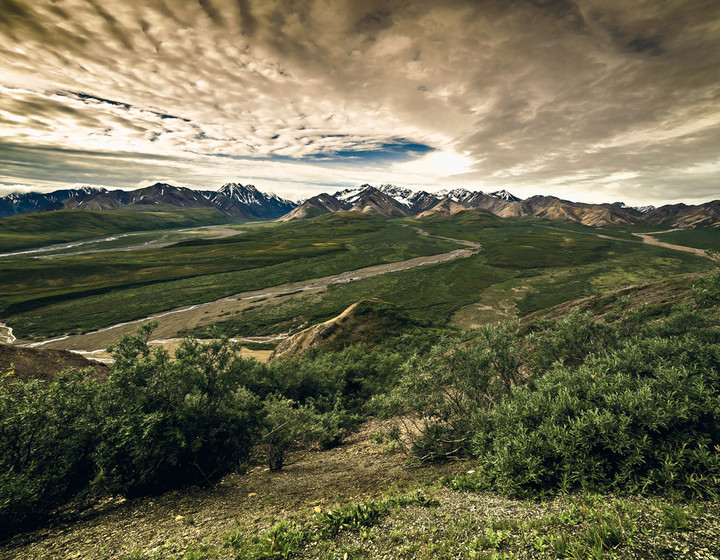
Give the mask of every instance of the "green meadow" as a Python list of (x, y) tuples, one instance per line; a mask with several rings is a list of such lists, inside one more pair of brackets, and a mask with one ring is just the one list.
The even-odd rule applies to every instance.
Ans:
[(687, 230), (671, 231), (656, 235), (659, 240), (668, 243), (698, 248), (708, 250), (720, 250), (720, 231), (716, 228), (696, 228), (698, 229)]
[(133, 211), (123, 210), (100, 211), (64, 210), (58, 211), (26, 214), (7, 218), (0, 220), (0, 252), (8, 252), (82, 240), (129, 232), (194, 227), (228, 223), (228, 219), (217, 211), (210, 209), (198, 209), (174, 210)]
[(83, 332), (180, 306), (210, 301), (242, 291), (330, 275), (367, 266), (450, 251), (459, 247), (454, 243), (418, 235), (414, 230), (376, 217), (356, 214), (337, 214), (306, 221), (253, 227), (235, 236), (211, 240), (201, 239), (182, 242), (161, 249), (62, 256), (51, 258), (23, 258), (4, 259), (0, 279), (4, 287), (0, 300), (0, 317), (12, 326), (20, 338), (56, 336), (67, 332)]
[[(22, 222), (28, 244), (65, 237), (107, 234), (122, 228), (140, 228), (139, 235), (109, 242), (107, 249), (161, 239), (182, 240), (169, 246), (145, 250), (96, 252), (36, 258), (26, 255), (2, 259), (0, 316), (20, 338), (35, 339), (89, 331), (185, 305), (207, 302), (241, 292), (312, 279), (369, 266), (451, 251), (460, 247), (455, 242), (419, 234), (418, 229), (431, 235), (480, 242), (484, 251), (471, 257), (331, 286), (323, 292), (300, 295), (273, 306), (259, 305), (209, 326), (228, 335), (258, 335), (292, 330), (332, 317), (360, 298), (377, 297), (404, 307), (420, 319), (437, 324), (477, 325), (509, 316), (522, 316), (560, 303), (628, 285), (710, 269), (712, 262), (694, 255), (642, 244), (628, 228), (593, 229), (582, 225), (523, 218), (502, 219), (484, 211), (467, 212), (451, 217), (434, 216), (423, 219), (389, 220), (370, 215), (341, 213), (285, 223), (272, 222), (230, 225), (238, 234), (217, 239), (173, 237), (175, 229), (142, 233), (142, 227), (163, 223), (187, 225), (203, 213), (187, 212), (149, 217), (142, 212), (51, 213), (45, 230), (37, 220), (3, 220), (6, 231)], [(712, 229), (662, 234), (664, 238), (711, 247), (717, 235)], [(192, 335), (208, 336), (209, 327), (193, 331)]]
[(687, 253), (646, 245), (641, 242), (600, 238), (595, 234), (605, 232), (583, 227), (581, 231), (550, 229), (545, 222), (527, 219), (502, 219), (481, 211), (464, 213), (451, 218), (433, 217), (428, 219), (404, 221), (432, 234), (483, 243), (483, 252), (468, 258), (330, 286), (324, 291), (293, 298), (272, 306), (258, 306), (207, 327), (196, 329), (186, 334), (202, 337), (219, 332), (229, 336), (244, 336), (270, 334), (296, 329), (331, 318), (362, 298), (376, 297), (403, 307), (419, 319), (441, 326), (453, 322), (456, 313), (478, 307), (461, 326), (491, 322), (507, 316), (501, 313), (503, 307), (511, 306), (518, 317), (568, 301), (637, 283), (659, 280), (669, 277), (708, 270), (713, 266), (710, 261)]

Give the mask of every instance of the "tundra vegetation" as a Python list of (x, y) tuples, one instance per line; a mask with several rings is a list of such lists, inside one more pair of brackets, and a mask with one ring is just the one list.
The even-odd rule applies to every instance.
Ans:
[[(298, 516), (259, 530), (239, 526), (220, 543), (198, 545), (177, 558), (359, 557), (385, 519), (438, 508), (449, 492), (494, 493), (501, 499), (519, 498), (543, 505), (558, 499), (563, 505), (534, 518), (455, 516), (435, 532), (417, 528), (385, 534), (376, 553), (413, 557), (513, 558), (610, 558), (628, 551), (649, 558), (675, 554), (653, 540), (655, 534), (695, 531), (709, 554), (718, 552), (717, 534), (704, 534), (704, 523), (717, 523), (720, 478), (720, 271), (664, 285), (673, 296), (644, 300), (636, 295), (607, 294), (559, 315), (528, 314), (559, 302), (554, 295), (525, 302), (525, 318), (465, 330), (447, 325), (452, 307), (436, 298), (440, 321), (420, 306), (365, 301), (356, 315), (369, 326), (333, 340), (332, 344), (302, 356), (263, 363), (241, 357), (237, 345), (222, 337), (205, 343), (186, 338), (172, 360), (164, 348), (147, 346), (154, 324), (148, 323), (110, 348), (115, 359), (107, 381), (81, 371), (66, 371), (50, 383), (15, 380), (8, 370), (0, 384), (0, 530), (5, 537), (46, 522), (69, 502), (82, 506), (107, 495), (144, 496), (192, 485), (211, 485), (230, 473), (263, 463), (273, 472), (284, 468), (297, 450), (337, 447), (369, 415), (391, 418), (397, 426), (377, 436), (412, 463), (469, 460), (472, 473), (445, 478), (441, 485), (342, 505)], [(554, 277), (539, 270), (573, 266), (585, 274), (599, 262), (628, 264), (628, 254), (672, 267), (700, 260), (681, 254), (675, 264), (664, 249), (624, 245), (581, 232), (533, 238), (524, 223), (479, 234), (439, 220), (422, 226), (441, 235), (475, 236), (487, 247), (480, 263), (465, 258), (465, 266), (491, 269), (503, 281), (521, 279), (534, 254), (521, 245), (556, 242), (556, 247), (528, 275), (551, 285)], [(390, 239), (411, 229), (341, 216), (339, 228), (353, 228), (352, 241), (312, 249), (298, 241), (304, 228), (324, 227), (322, 219), (289, 229), (270, 228), (274, 241), (314, 262), (312, 269), (332, 270), (340, 262), (370, 262), (404, 253)], [(248, 242), (243, 258), (262, 272), (281, 263), (262, 253), (263, 236), (187, 243), (171, 249), (205, 254), (213, 276), (230, 251)], [(371, 251), (380, 236), (388, 241), (384, 258)], [(452, 263), (422, 270), (419, 274), (447, 274)], [(414, 247), (410, 252), (436, 251), (444, 241)], [(333, 312), (328, 300), (320, 300), (317, 317)], [(127, 558), (153, 558), (140, 550)], [(387, 293), (402, 293), (397, 285), (388, 284)], [(452, 269), (462, 285), (472, 281)], [(170, 261), (157, 265), (175, 271)]]
[[(383, 436), (415, 461), (441, 461), (453, 456), (473, 459), (474, 473), (444, 481), (451, 489), (536, 499), (561, 495), (659, 495), (678, 505), (663, 508), (663, 523), (678, 530), (700, 514), (694, 501), (717, 500), (720, 483), (720, 316), (720, 272), (699, 279), (684, 302), (634, 306), (620, 298), (600, 315), (577, 311), (557, 320), (536, 319), (467, 331), (429, 328), (394, 306), (375, 302), (364, 312), (388, 319), (392, 336), (380, 337), (370, 328), (367, 337), (304, 356), (264, 364), (240, 357), (236, 346), (224, 340), (203, 344), (187, 339), (172, 361), (164, 349), (146, 346), (152, 323), (113, 347), (115, 362), (108, 382), (70, 371), (49, 384), (6, 380), (0, 393), (0, 525), (6, 535), (39, 523), (67, 500), (87, 500), (110, 492), (136, 497), (190, 484), (210, 484), (225, 474), (264, 460), (271, 469), (281, 469), (292, 448), (337, 445), (367, 414), (383, 414), (415, 425), (415, 430), (392, 430)], [(233, 540), (251, 558), (282, 558), (298, 553), (311, 541), (334, 537), (338, 532), (372, 526), (396, 506), (429, 501), (420, 494), (349, 506), (293, 525), (281, 524), (254, 541)], [(623, 501), (587, 504), (574, 497), (569, 519), (557, 523), (584, 523), (582, 542), (558, 532), (545, 544), (563, 558), (573, 550), (606, 552), (632, 540), (639, 513)], [(513, 531), (528, 535), (531, 529), (496, 522), (473, 546), (498, 553)]]

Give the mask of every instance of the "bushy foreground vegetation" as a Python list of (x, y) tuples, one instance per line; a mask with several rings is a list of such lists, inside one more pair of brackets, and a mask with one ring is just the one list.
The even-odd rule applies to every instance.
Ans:
[(388, 414), (403, 417), (415, 427), (405, 444), (414, 455), (429, 460), (453, 456), (477, 457), (479, 466), (473, 475), (453, 482), (456, 487), (498, 490), (511, 495), (536, 496), (550, 491), (582, 489), (593, 491), (663, 492), (694, 497), (717, 496), (720, 485), (720, 337), (718, 312), (720, 273), (700, 280), (695, 287), (695, 303), (677, 304), (666, 310), (643, 307), (625, 314), (607, 313), (601, 321), (588, 313), (575, 313), (555, 322), (537, 321), (525, 326), (507, 324), (483, 328), (473, 343), (436, 347), (429, 355), (406, 362), (398, 384), (389, 394), (377, 398)]
[(188, 339), (171, 360), (164, 350), (147, 348), (151, 325), (114, 347), (115, 361), (109, 381), (100, 381), (82, 373), (66, 373), (51, 384), (8, 382), (0, 392), (0, 526), (6, 534), (36, 522), (67, 501), (110, 492), (131, 496), (159, 492), (186, 484), (210, 483), (261, 458), (273, 471), (283, 467), (292, 448), (337, 445), (365, 413), (380, 411), (414, 425), (415, 429), (390, 434), (418, 460), (439, 460), (453, 455), (476, 458), (475, 473), (449, 481), (454, 488), (492, 490), (515, 496), (536, 496), (563, 490), (667, 493), (672, 496), (717, 497), (720, 486), (720, 337), (717, 304), (720, 300), (720, 272), (696, 283), (693, 301), (665, 307), (626, 309), (627, 302), (619, 301), (616, 312), (597, 317), (577, 312), (559, 320), (498, 325), (464, 333), (451, 331), (440, 341), (436, 330), (415, 327), (379, 343), (377, 336), (334, 351), (263, 364), (241, 358), (235, 346), (223, 341), (202, 344)]
[[(0, 392), (0, 534), (35, 524), (71, 498), (81, 499), (110, 492), (133, 496), (156, 493), (184, 485), (212, 483), (228, 472), (244, 470), (251, 461), (265, 460), (272, 471), (282, 469), (291, 450), (315, 446), (328, 447), (336, 445), (357, 425), (371, 396), (388, 390), (410, 347), (402, 337), (380, 349), (348, 348), (342, 352), (264, 364), (240, 356), (239, 347), (224, 340), (204, 344), (187, 339), (176, 352), (174, 361), (163, 348), (146, 345), (154, 325), (149, 323), (111, 349), (115, 359), (109, 380), (103, 381), (83, 372), (65, 372), (50, 384), (12, 380), (12, 373), (5, 373)], [(438, 338), (432, 332), (414, 336), (413, 340), (429, 348)]]

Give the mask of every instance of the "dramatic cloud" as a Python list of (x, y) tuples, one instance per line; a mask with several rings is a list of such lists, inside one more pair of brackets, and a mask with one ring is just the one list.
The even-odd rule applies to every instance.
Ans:
[(0, 190), (25, 185), (48, 189), (83, 183), (130, 187), (159, 178), (210, 189), (228, 181), (253, 182), (261, 188), (296, 197), (361, 183), (394, 183), (414, 188), (467, 187), (491, 190), (505, 188), (523, 197), (539, 193), (591, 201), (624, 200), (629, 203), (696, 202), (720, 196), (720, 4), (715, 0), (515, 0), (366, 0), (358, 3), (329, 0), (156, 0), (116, 2), (101, 0), (0, 0)]

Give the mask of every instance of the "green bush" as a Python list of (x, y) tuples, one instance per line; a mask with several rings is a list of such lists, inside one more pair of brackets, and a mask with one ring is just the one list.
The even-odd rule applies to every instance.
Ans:
[[(704, 308), (716, 306), (720, 303), (720, 270), (716, 270), (713, 274), (700, 279), (693, 284), (693, 294), (695, 301), (699, 306)], [(718, 254), (717, 252), (714, 254), (717, 259)]]
[(162, 347), (151, 349), (145, 344), (154, 325), (146, 325), (137, 335), (124, 337), (112, 350), (115, 361), (109, 381), (103, 387), (100, 411), (104, 419), (94, 459), (100, 472), (96, 484), (113, 491), (133, 495), (158, 492), (184, 484), (210, 482), (230, 471), (242, 469), (249, 459), (251, 448), (257, 440), (261, 413), (259, 400), (240, 384), (247, 370), (254, 367), (254, 362), (242, 359), (232, 346), (222, 342), (215, 342), (205, 345), (189, 340), (181, 343), (173, 362)]
[(307, 357), (275, 360), (267, 364), (257, 364), (246, 384), (248, 388), (262, 398), (277, 392), (301, 404), (313, 404), (318, 411), (323, 413), (335, 409), (338, 399), (341, 407), (353, 412), (363, 411), (367, 402), (372, 396), (388, 389), (396, 382), (400, 368), (405, 359), (403, 355), (393, 351), (383, 350), (371, 350), (364, 346), (346, 348), (340, 352), (325, 353)]
[(310, 405), (299, 405), (291, 400), (283, 398), (278, 395), (271, 395), (264, 401), (262, 445), (265, 451), (270, 471), (280, 471), (285, 464), (288, 453), (293, 450), (305, 448), (319, 441), (323, 432), (320, 417)]
[(575, 312), (554, 322), (548, 321), (539, 321), (530, 328), (532, 333), (528, 338), (532, 351), (529, 367), (536, 373), (546, 370), (555, 362), (559, 362), (569, 366), (576, 366), (584, 362), (588, 355), (593, 354), (613, 344), (615, 339), (615, 333), (613, 328), (605, 323), (598, 322), (592, 314)]
[(98, 381), (81, 372), (60, 374), (49, 386), (39, 381), (23, 382), (10, 379), (0, 385), (0, 536), (6, 535), (19, 528), (32, 525), (46, 516), (54, 509), (86, 488), (93, 476), (94, 468), (91, 459), (91, 452), (96, 441), (99, 418), (96, 410)]
[(588, 360), (576, 370), (559, 366), (536, 381), (536, 388), (517, 387), (493, 408), (477, 412), (472, 422), (473, 444), (486, 483), (514, 494), (524, 495), (560, 488), (570, 489), (580, 487), (592, 490), (653, 491), (674, 491), (697, 496), (716, 495), (720, 480), (720, 380), (717, 345), (705, 345), (689, 338), (630, 341), (617, 350)]
[(411, 452), (425, 460), (436, 460), (451, 456), (468, 455), (471, 451), (469, 435), (472, 429), (471, 420), (477, 411), (489, 408), (500, 395), (507, 393), (520, 377), (520, 368), (525, 360), (522, 340), (515, 335), (515, 326), (511, 324), (488, 326), (478, 330), (476, 339), (469, 343), (448, 342), (437, 346), (426, 356), (415, 356), (403, 366), (400, 381), (388, 394), (378, 396), (374, 401), (386, 416), (403, 417), (414, 423), (411, 438)]

